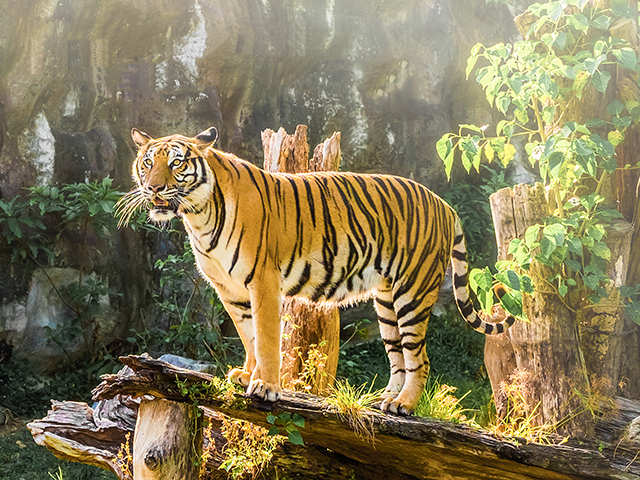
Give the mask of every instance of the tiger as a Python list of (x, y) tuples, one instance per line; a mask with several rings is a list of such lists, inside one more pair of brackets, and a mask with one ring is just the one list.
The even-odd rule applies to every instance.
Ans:
[(463, 230), (457, 214), (444, 200), (414, 180), (391, 175), (342, 172), (270, 173), (230, 153), (214, 148), (218, 135), (214, 126), (191, 138), (176, 134), (155, 139), (134, 127), (130, 133), (138, 152), (132, 165), (133, 189), (121, 199), (117, 210), (125, 224), (139, 207), (147, 208), (150, 220), (164, 223), (175, 217), (181, 218), (195, 256), (198, 269), (213, 287), (236, 328), (245, 350), (244, 366), (230, 369), (227, 378), (246, 387), (247, 394), (272, 403), (280, 398), (280, 309), (283, 298), (296, 297), (318, 305), (341, 307), (373, 297), (380, 331), (390, 366), (390, 379), (381, 396), (380, 410), (393, 414), (411, 415), (426, 385), (429, 367), (425, 343), (427, 324), (450, 262), (452, 267), (455, 302), (461, 314), (473, 329), (487, 335), (502, 333), (515, 322), (510, 314), (495, 322), (476, 312), (469, 295), (467, 254)]

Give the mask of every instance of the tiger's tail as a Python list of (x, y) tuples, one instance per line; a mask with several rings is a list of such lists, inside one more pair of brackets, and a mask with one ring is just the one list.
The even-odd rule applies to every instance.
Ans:
[[(468, 279), (468, 269), (466, 245), (464, 235), (460, 221), (456, 214), (454, 233), (455, 232), (451, 257), (451, 261), (453, 273), (453, 282), (454, 294), (458, 308), (467, 323), (475, 330), (486, 335), (499, 334), (504, 332), (515, 322), (515, 318), (509, 314), (503, 321), (497, 323), (487, 322), (483, 320), (475, 310), (470, 298)], [(497, 293), (500, 298), (505, 292), (502, 287)]]

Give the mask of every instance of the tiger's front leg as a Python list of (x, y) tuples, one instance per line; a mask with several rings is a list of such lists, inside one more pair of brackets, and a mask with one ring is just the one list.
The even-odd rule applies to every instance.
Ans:
[(278, 277), (264, 273), (249, 286), (249, 291), (255, 331), (255, 343), (256, 367), (253, 371), (249, 385), (246, 393), (268, 401), (277, 401), (280, 397), (280, 312), (281, 298)]

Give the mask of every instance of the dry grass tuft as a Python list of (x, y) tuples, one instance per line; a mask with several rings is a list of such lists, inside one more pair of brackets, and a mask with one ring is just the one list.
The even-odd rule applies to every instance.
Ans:
[(357, 387), (352, 385), (346, 380), (337, 380), (334, 386), (330, 387), (329, 395), (325, 400), (326, 405), (336, 410), (337, 415), (341, 420), (352, 428), (358, 437), (373, 444), (375, 440), (375, 436), (372, 422), (370, 417), (366, 415), (366, 411), (379, 401), (381, 395), (383, 390), (373, 390), (374, 381), (370, 385), (364, 384)]
[(478, 426), (474, 419), (467, 416), (470, 410), (464, 408), (460, 403), (470, 392), (465, 393), (462, 397), (458, 398), (453, 395), (457, 390), (457, 388), (446, 384), (442, 384), (436, 379), (431, 381), (423, 393), (415, 410), (415, 415), (422, 417), (429, 417), (447, 421), (454, 423), (461, 423), (476, 427)]
[(541, 422), (539, 409), (540, 402), (535, 403), (531, 397), (531, 373), (522, 369), (518, 369), (510, 376), (509, 381), (501, 383), (501, 392), (505, 397), (507, 407), (506, 412), (502, 418), (496, 415), (487, 427), (490, 432), (498, 436), (516, 439), (523, 439), (530, 443), (551, 444), (557, 444), (564, 443), (567, 439), (560, 439), (556, 433), (557, 425)]

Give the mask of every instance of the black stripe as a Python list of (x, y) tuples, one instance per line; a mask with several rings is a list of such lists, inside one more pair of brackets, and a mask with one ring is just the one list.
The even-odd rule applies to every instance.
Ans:
[(454, 242), (453, 243), (454, 247), (464, 240), (464, 236), (462, 233), (454, 238)]
[(458, 304), (459, 307), (462, 314), (465, 318), (469, 316), (473, 311), (473, 307), (472, 303), (468, 300), (462, 305)]
[(245, 229), (244, 231), (244, 226), (243, 226), (237, 242), (231, 265), (228, 271), (229, 275), (232, 272), (238, 259), (240, 246), (243, 236)]
[(482, 322), (482, 320), (478, 317), (480, 316), (475, 315), (475, 319), (472, 323), (467, 320), (471, 327), (475, 329), (479, 328), (481, 326)]
[(245, 309), (250, 309), (251, 307), (251, 303), (248, 301), (243, 302), (241, 301), (230, 301), (229, 303), (234, 306)]
[(414, 368), (408, 368), (407, 367), (406, 372), (413, 372), (418, 371), (426, 367), (427, 367), (428, 363), (426, 362), (425, 362)]
[(492, 333), (493, 331), (493, 325), (489, 323), (486, 323), (485, 325), (485, 329), (484, 333), (487, 334), (487, 335)]
[(392, 326), (397, 326), (397, 322), (378, 316), (378, 320), (380, 323)]
[(392, 311), (394, 311), (394, 308), (393, 303), (385, 300), (379, 299), (381, 298), (376, 297), (375, 300), (377, 303), (386, 308)]
[(466, 272), (464, 275), (459, 275), (456, 273), (454, 273), (454, 286), (455, 288), (462, 287), (466, 286), (468, 282), (468, 276)]
[(311, 265), (307, 262), (304, 268), (299, 280), (296, 285), (287, 292), (287, 296), (294, 296), (299, 293), (304, 286), (310, 279), (310, 271)]
[(458, 260), (465, 261), (466, 261), (466, 254), (467, 253), (454, 250), (452, 252), (452, 257)]
[(314, 200), (312, 192), (311, 187), (308, 181), (305, 177), (302, 177), (303, 182), (305, 187), (307, 198), (309, 205), (309, 211), (311, 216), (312, 222), (313, 227), (315, 228), (316, 224), (315, 207)]

